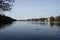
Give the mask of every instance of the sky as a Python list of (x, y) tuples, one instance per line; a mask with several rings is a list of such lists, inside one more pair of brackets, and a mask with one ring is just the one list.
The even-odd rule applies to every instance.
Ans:
[(15, 0), (14, 6), (13, 7), (11, 11), (5, 13), (5, 15), (6, 15), (19, 20), (24, 19), (37, 18), (41, 18), (42, 16), (42, 18), (46, 17), (55, 16), (59, 16), (60, 14), (60, 0)]

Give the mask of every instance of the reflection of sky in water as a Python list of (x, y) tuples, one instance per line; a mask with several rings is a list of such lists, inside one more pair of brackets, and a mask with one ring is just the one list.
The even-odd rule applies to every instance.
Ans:
[[(0, 28), (0, 40), (49, 40), (47, 39), (52, 40), (52, 39), (56, 40), (60, 39), (60, 27), (59, 29), (60, 26), (58, 26), (60, 23), (51, 23), (53, 24), (49, 23), (48, 25), (48, 22), (37, 22), (27, 21), (29, 22), (25, 21), (16, 21), (18, 22), (13, 22), (12, 25), (5, 26), (5, 28), (3, 27)], [(51, 26), (52, 25), (54, 26)], [(2, 28), (2, 29), (1, 30), (1, 28)]]

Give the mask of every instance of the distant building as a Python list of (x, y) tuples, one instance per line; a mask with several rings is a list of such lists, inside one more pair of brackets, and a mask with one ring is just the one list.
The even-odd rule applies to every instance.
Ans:
[(49, 17), (48, 20), (49, 22), (54, 21), (54, 17)]
[(48, 21), (50, 21), (50, 17), (49, 16)]

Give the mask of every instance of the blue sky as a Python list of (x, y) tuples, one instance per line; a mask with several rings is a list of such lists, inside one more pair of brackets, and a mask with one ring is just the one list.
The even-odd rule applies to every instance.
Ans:
[(60, 15), (60, 0), (15, 0), (14, 6), (12, 10), (10, 11), (12, 12), (6, 12), (6, 15), (16, 19), (24, 19), (35, 18), (48, 17), (52, 16), (56, 16)]

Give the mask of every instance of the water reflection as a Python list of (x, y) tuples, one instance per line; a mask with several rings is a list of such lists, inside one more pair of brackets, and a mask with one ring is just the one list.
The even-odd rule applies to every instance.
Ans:
[(0, 24), (0, 29), (10, 26), (12, 26), (10, 25), (14, 22), (9, 22), (11, 23), (6, 23)]
[(35, 24), (46, 25), (46, 22), (39, 22), (31, 21), (33, 22), (28, 22), (28, 24)]
[(60, 27), (60, 22), (54, 24), (59, 27)]
[[(60, 23), (58, 22), (32, 22), (28, 21), (30, 22), (26, 21), (22, 21), (18, 22), (20, 21), (14, 21), (16, 22), (5, 24), (0, 24), (0, 29), (2, 28), (4, 29), (0, 30), (0, 36), (0, 40), (60, 40), (60, 28), (56, 28), (57, 26), (60, 27)], [(11, 24), (12, 24), (12, 25), (11, 26)], [(53, 27), (50, 27), (51, 26)], [(54, 26), (55, 26), (55, 27), (54, 28)], [(7, 29), (7, 27), (8, 27), (8, 28)]]
[(60, 27), (60, 22), (30, 22), (27, 24), (34, 24), (38, 25), (36, 24), (43, 25), (47, 25), (52, 26), (50, 27), (56, 26)]
[(49, 24), (52, 28), (52, 26), (56, 26), (60, 27), (60, 22), (48, 22), (48, 26)]
[(52, 27), (55, 25), (53, 22), (48, 22), (48, 25)]

